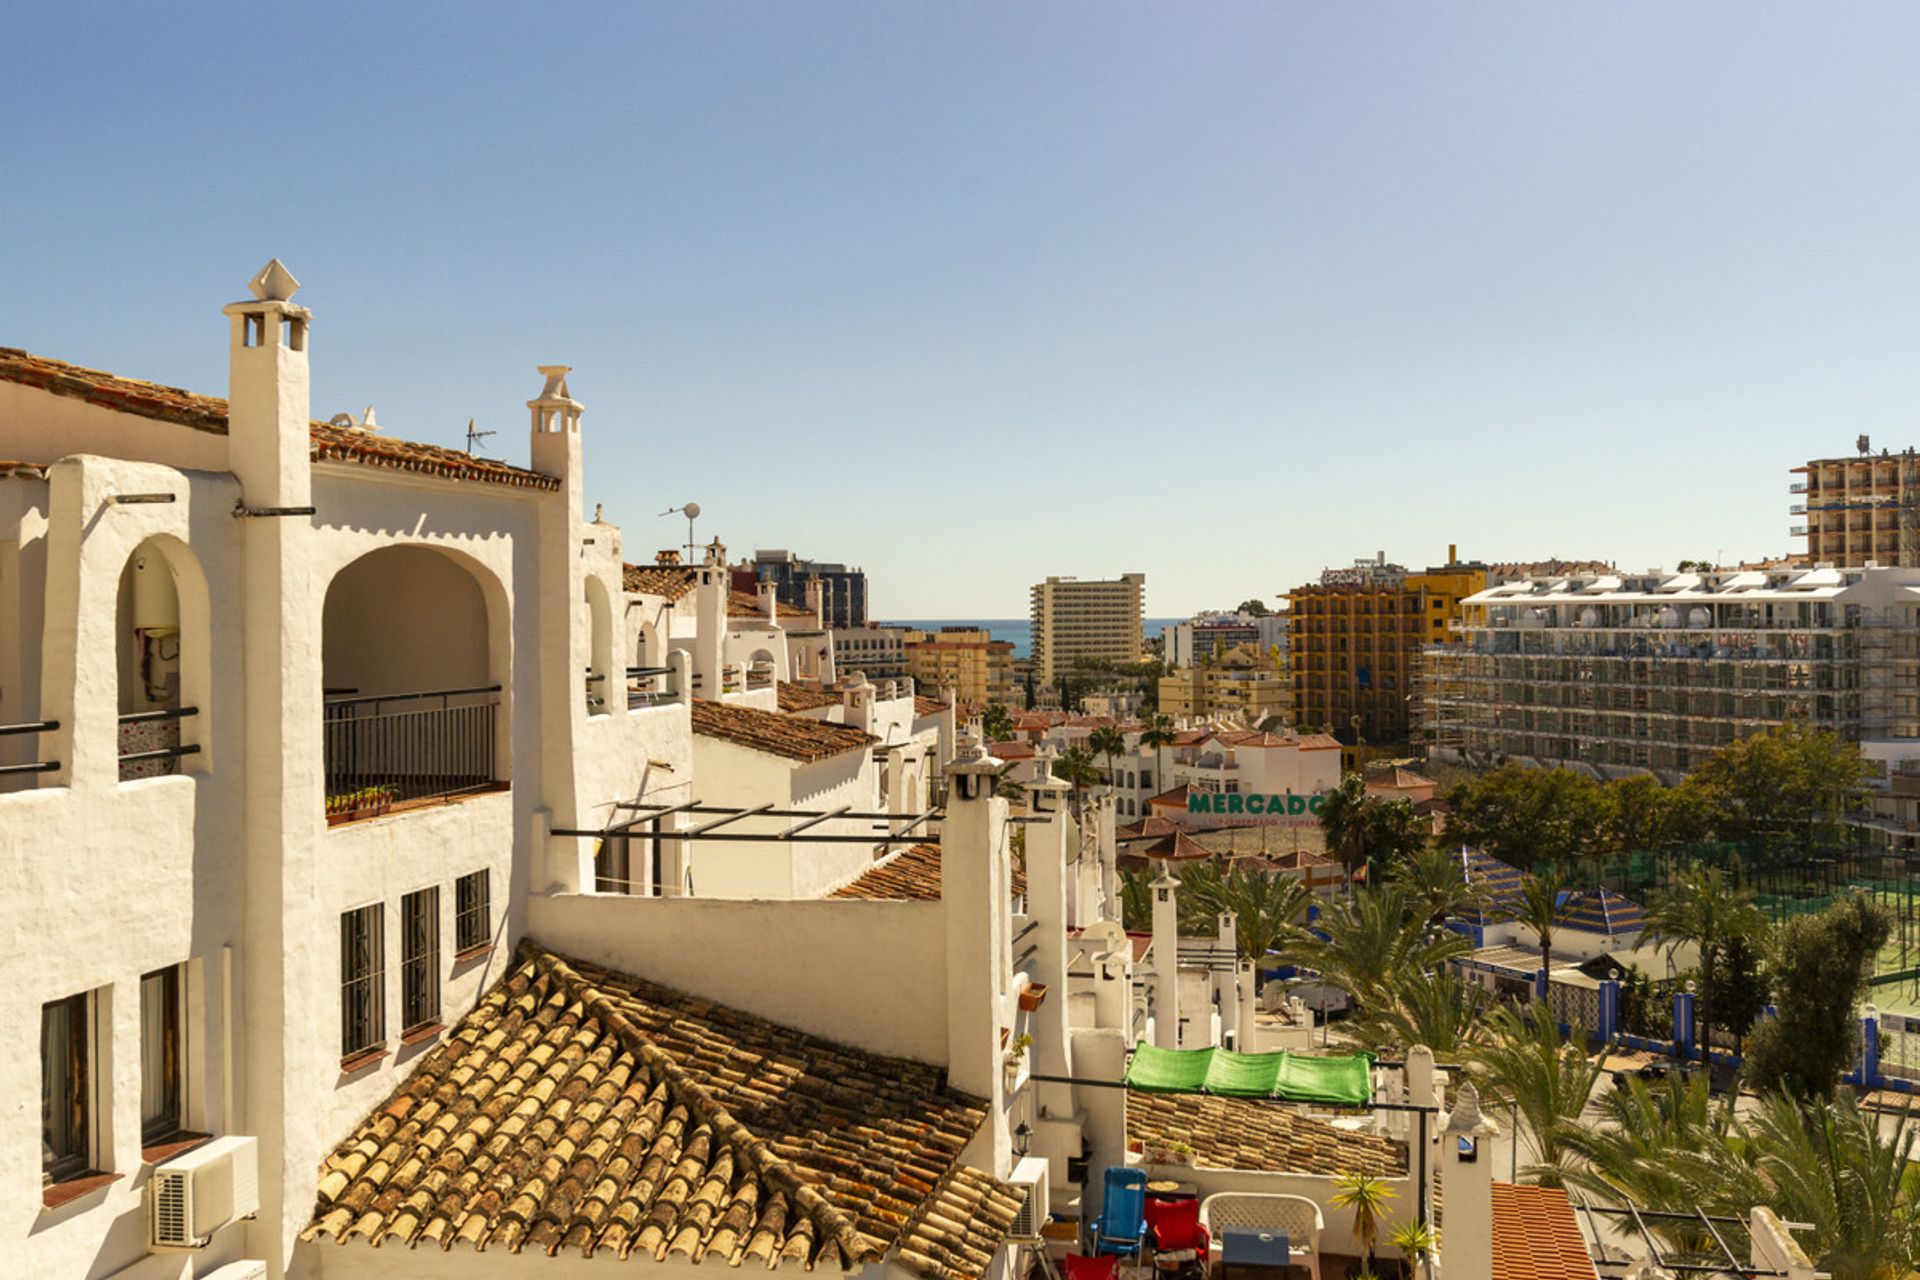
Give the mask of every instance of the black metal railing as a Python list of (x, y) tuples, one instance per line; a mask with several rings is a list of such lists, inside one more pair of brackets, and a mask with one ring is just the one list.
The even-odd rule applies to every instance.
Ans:
[(679, 694), (677, 678), (673, 667), (630, 667), (626, 670), (628, 709), (654, 706), (675, 701)]
[(199, 753), (199, 744), (181, 744), (181, 719), (198, 714), (198, 707), (165, 708), (125, 714), (118, 717), (119, 780), (123, 782), (141, 778), (176, 775), (180, 770), (180, 758)]
[[(34, 760), (25, 762), (0, 764), (0, 777), (19, 775), (32, 775), (57, 771), (61, 766), (59, 761)], [(0, 737), (50, 732), (59, 729), (59, 722), (55, 720), (0, 725)]]
[(496, 785), (496, 729), (500, 684), (481, 687), (327, 699), (323, 726), (327, 815), (331, 821), (377, 815), (397, 803), (453, 796), (491, 789)]

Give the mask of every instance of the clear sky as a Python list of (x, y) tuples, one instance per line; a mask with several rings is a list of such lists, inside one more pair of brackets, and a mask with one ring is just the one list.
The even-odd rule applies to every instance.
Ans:
[(1631, 567), (1789, 551), (1788, 468), (1811, 456), (1920, 442), (1920, 8), (1889, 4), (1523, 4), (689, 3), (674, 5), (43, 5), (12, 8), (0, 50), (8, 177), (0, 186), (0, 343), (218, 394), (226, 387), (223, 305), (269, 255), (289, 263), (314, 311), (315, 416), (373, 404), (392, 434), (455, 445), (476, 416), (498, 456), (521, 462), (536, 363), (567, 361), (585, 405), (590, 492), (625, 529), (630, 559), (685, 537), (666, 507), (701, 502), (700, 535), (864, 565), (879, 616), (1021, 616), (1036, 578), (1146, 571), (1150, 615), (1232, 605), (1379, 549), (1411, 565), (1445, 558), (1603, 557)]

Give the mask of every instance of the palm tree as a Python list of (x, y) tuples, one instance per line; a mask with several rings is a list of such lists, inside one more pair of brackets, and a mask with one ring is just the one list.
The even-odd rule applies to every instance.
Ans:
[(1161, 752), (1166, 747), (1172, 745), (1176, 738), (1173, 722), (1169, 716), (1157, 713), (1143, 720), (1143, 727), (1139, 737), (1139, 744), (1155, 752), (1156, 776), (1159, 780), (1158, 790), (1163, 791), (1170, 789), (1170, 783), (1166, 776)]
[(1281, 941), (1297, 936), (1296, 922), (1303, 918), (1315, 895), (1302, 879), (1247, 867), (1231, 867), (1222, 875), (1211, 862), (1190, 867), (1183, 875), (1181, 904), (1192, 902), (1212, 916), (1231, 910), (1236, 916), (1236, 933), (1240, 957), (1254, 961), (1256, 987), (1262, 980), (1263, 960)]
[[(1680, 1165), (1683, 1152), (1695, 1159), (1724, 1145), (1733, 1121), (1732, 1105), (1715, 1105), (1706, 1075), (1674, 1073), (1653, 1085), (1632, 1076), (1594, 1101), (1600, 1118), (1569, 1123), (1562, 1129), (1561, 1145), (1581, 1161), (1566, 1173), (1568, 1183), (1608, 1200), (1624, 1200), (1643, 1205), (1687, 1204), (1697, 1199), (1691, 1177)], [(1699, 1243), (1690, 1233), (1672, 1242), (1681, 1249)]]
[(1492, 1002), (1485, 988), (1446, 970), (1431, 974), (1404, 978), (1391, 985), (1390, 1003), (1349, 1028), (1369, 1047), (1405, 1050), (1423, 1044), (1441, 1056), (1456, 1056), (1485, 1036), (1485, 1015)]
[(1488, 896), (1483, 886), (1468, 879), (1460, 855), (1439, 845), (1428, 842), (1420, 845), (1396, 863), (1389, 874), (1392, 881), (1401, 885), (1423, 904), (1429, 928), (1439, 928), (1448, 916), (1486, 908)]
[(1483, 1090), (1515, 1107), (1531, 1138), (1535, 1160), (1525, 1173), (1544, 1185), (1561, 1186), (1575, 1155), (1564, 1139), (1572, 1126), (1577, 1124), (1604, 1069), (1602, 1057), (1589, 1058), (1584, 1048), (1585, 1030), (1575, 1027), (1570, 1039), (1562, 1037), (1555, 1015), (1544, 1003), (1534, 1002), (1518, 1009), (1497, 1008), (1487, 1017), (1489, 1038), (1468, 1048), (1467, 1055), (1484, 1081)]
[[(1762, 938), (1770, 925), (1750, 892), (1722, 868), (1695, 864), (1675, 874), (1667, 890), (1649, 903), (1646, 943), (1666, 945), (1670, 956), (1681, 942), (1694, 942), (1698, 952), (1698, 985), (1696, 1021), (1702, 1029), (1700, 1040), (1705, 1054), (1720, 972), (1732, 946)], [(1747, 1030), (1743, 1027), (1734, 1027), (1736, 1035)]]
[(1430, 933), (1414, 900), (1398, 884), (1373, 885), (1332, 906), (1315, 923), (1316, 934), (1304, 934), (1281, 948), (1287, 960), (1320, 971), (1329, 983), (1346, 991), (1363, 1010), (1372, 1013), (1391, 1007), (1398, 983), (1421, 981), (1438, 972), (1447, 961), (1472, 949), (1468, 938), (1448, 932)]
[(1507, 909), (1510, 918), (1536, 933), (1541, 955), (1541, 972), (1551, 971), (1551, 946), (1556, 929), (1565, 917), (1564, 903), (1565, 885), (1561, 872), (1552, 866), (1540, 874), (1529, 873), (1522, 876), (1517, 893)]
[(1366, 1275), (1374, 1272), (1376, 1243), (1381, 1219), (1386, 1213), (1388, 1204), (1397, 1194), (1381, 1176), (1355, 1172), (1335, 1175), (1333, 1180), (1336, 1190), (1330, 1199), (1331, 1205), (1351, 1209), (1353, 1214), (1353, 1236), (1364, 1250)]
[(1067, 748), (1052, 761), (1053, 776), (1069, 783), (1072, 789), (1072, 807), (1076, 818), (1082, 811), (1082, 791), (1098, 781), (1098, 774), (1093, 755), (1086, 747), (1076, 744)]
[(1108, 791), (1117, 790), (1116, 758), (1125, 751), (1125, 736), (1113, 725), (1101, 725), (1090, 733), (1087, 740), (1087, 748), (1092, 754), (1106, 757), (1108, 768)]
[(1003, 705), (996, 703), (987, 705), (982, 714), (982, 730), (988, 742), (1004, 741), (1010, 738), (1013, 732), (1013, 720), (1007, 708)]
[(1353, 875), (1368, 861), (1369, 818), (1364, 780), (1359, 773), (1351, 772), (1343, 776), (1339, 784), (1326, 795), (1319, 817), (1326, 845), (1346, 870), (1350, 891)]
[(1150, 930), (1152, 923), (1153, 891), (1152, 884), (1155, 874), (1147, 868), (1133, 869), (1120, 872), (1120, 902), (1123, 929), (1135, 932)]

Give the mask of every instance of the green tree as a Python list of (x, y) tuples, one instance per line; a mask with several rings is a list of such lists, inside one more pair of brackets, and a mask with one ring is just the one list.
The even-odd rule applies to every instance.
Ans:
[[(1607, 1090), (1594, 1103), (1600, 1114), (1598, 1119), (1577, 1118), (1562, 1125), (1561, 1146), (1579, 1160), (1564, 1169), (1567, 1183), (1609, 1201), (1622, 1200), (1646, 1206), (1695, 1203), (1697, 1196), (1679, 1154), (1704, 1155), (1724, 1145), (1735, 1114), (1731, 1105), (1715, 1106), (1706, 1074), (1672, 1072), (1653, 1084), (1629, 1075), (1622, 1086)], [(1679, 1248), (1700, 1242), (1691, 1239), (1669, 1240)]]
[(1153, 872), (1145, 868), (1121, 871), (1119, 884), (1122, 912), (1123, 929), (1134, 932), (1142, 932), (1152, 929), (1153, 884)]
[(1238, 607), (1238, 612), (1256, 617), (1264, 617), (1269, 615), (1271, 611), (1264, 601), (1258, 598), (1251, 598), (1242, 602)]
[(1566, 915), (1564, 899), (1566, 892), (1565, 880), (1557, 868), (1551, 868), (1539, 874), (1523, 873), (1516, 895), (1507, 908), (1510, 918), (1535, 933), (1541, 956), (1541, 970), (1551, 971), (1551, 945), (1556, 932)]
[(1354, 874), (1368, 862), (1371, 830), (1364, 779), (1358, 772), (1349, 772), (1343, 776), (1338, 785), (1326, 795), (1319, 817), (1326, 847), (1346, 870), (1350, 888)]
[(1098, 782), (1099, 776), (1092, 753), (1084, 746), (1077, 744), (1068, 747), (1052, 760), (1052, 775), (1070, 785), (1073, 811), (1077, 816), (1082, 810), (1082, 799), (1084, 790)]
[(1399, 885), (1389, 883), (1367, 888), (1329, 906), (1315, 922), (1319, 934), (1302, 934), (1281, 947), (1287, 960), (1320, 971), (1329, 983), (1346, 991), (1363, 1011), (1373, 1013), (1391, 1007), (1400, 984), (1428, 980), (1449, 960), (1472, 950), (1470, 941), (1452, 932), (1430, 933), (1420, 903)]
[[(1692, 942), (1697, 950), (1698, 989), (1696, 996), (1696, 1021), (1699, 1026), (1722, 1025), (1740, 1035), (1748, 1024), (1735, 1025), (1718, 1007), (1720, 994), (1719, 980), (1730, 948), (1738, 941), (1749, 942), (1764, 936), (1769, 924), (1748, 890), (1722, 867), (1695, 864), (1680, 869), (1669, 878), (1668, 887), (1648, 904), (1648, 927), (1643, 941), (1651, 945), (1665, 945), (1670, 955), (1683, 942)], [(1707, 1037), (1702, 1034), (1703, 1057)]]
[(1554, 1012), (1543, 1002), (1532, 1002), (1518, 1009), (1496, 1008), (1488, 1015), (1489, 1037), (1469, 1048), (1468, 1057), (1484, 1081), (1483, 1090), (1514, 1107), (1529, 1136), (1534, 1157), (1525, 1174), (1546, 1186), (1562, 1186), (1576, 1156), (1565, 1140), (1577, 1123), (1603, 1071), (1602, 1058), (1589, 1058), (1585, 1048), (1586, 1030), (1574, 1027), (1571, 1037), (1562, 1037)]
[(1163, 752), (1165, 748), (1172, 745), (1177, 735), (1171, 717), (1156, 713), (1143, 719), (1139, 739), (1140, 745), (1155, 752), (1156, 777), (1158, 789), (1163, 791), (1169, 789), (1167, 776), (1164, 767)]
[(1112, 725), (1102, 724), (1089, 734), (1086, 746), (1093, 755), (1106, 757), (1107, 763), (1107, 784), (1110, 790), (1117, 786), (1117, 758), (1125, 752), (1125, 737), (1118, 728)]
[(1348, 1027), (1367, 1047), (1406, 1050), (1422, 1044), (1444, 1058), (1456, 1057), (1483, 1037), (1491, 998), (1485, 988), (1446, 969), (1427, 975), (1397, 978), (1390, 986), (1388, 1003)]
[(1795, 721), (1749, 737), (1714, 752), (1692, 776), (1722, 838), (1743, 841), (1789, 840), (1808, 850), (1840, 840), (1845, 817), (1867, 805), (1874, 771), (1855, 746), (1836, 733)]
[(1315, 896), (1302, 879), (1247, 867), (1230, 867), (1223, 875), (1214, 863), (1202, 863), (1213, 874), (1201, 880), (1190, 871), (1184, 875), (1180, 898), (1183, 909), (1190, 900), (1211, 919), (1228, 910), (1235, 914), (1239, 955), (1254, 962), (1257, 986), (1262, 982), (1266, 956), (1285, 940), (1299, 935), (1295, 924), (1304, 917)]
[(1715, 995), (1715, 1024), (1729, 1030), (1735, 1038), (1734, 1055), (1744, 1057), (1746, 1039), (1771, 998), (1771, 978), (1764, 967), (1764, 935), (1731, 939), (1723, 950)]
[(1487, 896), (1483, 887), (1468, 880), (1462, 861), (1457, 853), (1427, 841), (1419, 845), (1394, 864), (1388, 874), (1389, 879), (1400, 885), (1419, 901), (1430, 929), (1440, 927), (1446, 918), (1452, 915), (1483, 910), (1487, 904)]
[(1542, 770), (1509, 765), (1454, 787), (1448, 794), (1447, 840), (1451, 843), (1468, 845), (1522, 869), (1544, 863), (1565, 869), (1603, 852), (1609, 805), (1603, 785), (1585, 775), (1564, 769)]
[(1606, 816), (1603, 841), (1609, 852), (1622, 853), (1666, 850), (1676, 845), (1706, 838), (1711, 833), (1697, 791), (1666, 787), (1651, 775), (1637, 775), (1605, 784)]
[(1431, 823), (1417, 815), (1411, 801), (1403, 797), (1372, 796), (1362, 805), (1366, 816), (1369, 875), (1398, 866), (1430, 842)]
[(1793, 919), (1776, 928), (1770, 966), (1779, 1014), (1754, 1027), (1745, 1056), (1749, 1078), (1761, 1089), (1777, 1089), (1801, 1098), (1827, 1098), (1859, 1053), (1858, 1005), (1863, 998), (1879, 952), (1892, 932), (1892, 913), (1856, 892), (1816, 914)]
[(1011, 738), (1013, 733), (1013, 719), (1007, 708), (1002, 704), (990, 703), (982, 713), (982, 730), (989, 742), (1005, 741)]

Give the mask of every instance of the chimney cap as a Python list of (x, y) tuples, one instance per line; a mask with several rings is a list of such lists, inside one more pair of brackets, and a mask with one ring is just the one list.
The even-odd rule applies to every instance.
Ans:
[(279, 259), (275, 256), (249, 281), (248, 287), (255, 299), (261, 301), (289, 301), (301, 286), (299, 282)]

